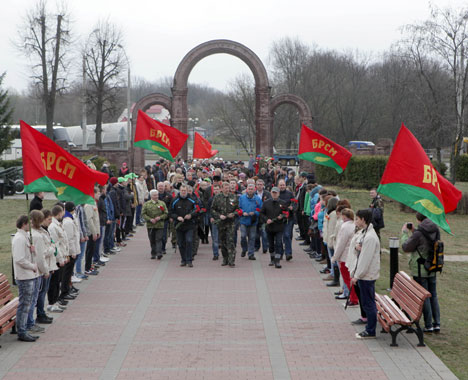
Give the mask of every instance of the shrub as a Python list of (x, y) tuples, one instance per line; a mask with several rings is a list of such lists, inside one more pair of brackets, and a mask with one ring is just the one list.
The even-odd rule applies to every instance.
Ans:
[(364, 188), (369, 189), (378, 186), (384, 171), (388, 158), (387, 156), (352, 156), (344, 173), (338, 174), (334, 169), (319, 165), (315, 165), (316, 171), (316, 177), (318, 182), (329, 185), (339, 185), (352, 188)]
[(22, 159), (18, 159), (14, 160), (0, 160), (0, 167), (2, 167), (5, 169), (9, 169), (7, 168), (18, 166), (22, 166)]
[[(92, 160), (92, 163), (95, 165), (96, 169), (100, 171), (104, 162), (108, 161), (105, 157), (99, 156)], [(116, 176), (118, 175), (118, 171), (119, 171), (116, 165), (110, 162), (110, 169), (112, 173)], [(86, 161), (92, 157), (95, 157), (92, 155), (86, 155), (79, 158), (86, 163)]]
[(456, 161), (456, 167), (455, 165), (456, 175), (456, 180), (459, 181), (464, 182), (468, 181), (468, 154), (463, 154), (458, 157)]
[(434, 160), (432, 163), (434, 167), (441, 175), (445, 177), (446, 173), (448, 169), (448, 166), (444, 163), (437, 160)]

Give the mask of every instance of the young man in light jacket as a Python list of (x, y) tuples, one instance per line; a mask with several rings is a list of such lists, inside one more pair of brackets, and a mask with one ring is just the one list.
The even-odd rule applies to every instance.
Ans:
[(362, 229), (359, 236), (355, 250), (359, 252), (358, 255), (356, 268), (350, 274), (352, 277), (351, 282), (352, 286), (358, 284), (361, 297), (362, 306), (367, 316), (367, 320), (366, 329), (360, 333), (355, 334), (358, 339), (375, 338), (375, 333), (377, 321), (377, 311), (375, 301), (375, 281), (379, 278), (380, 266), (380, 241), (372, 226), (372, 212), (368, 209), (357, 211), (355, 223), (357, 227)]
[(71, 280), (76, 259), (80, 252), (80, 231), (79, 222), (76, 217), (75, 210), (75, 203), (70, 201), (65, 203), (65, 213), (62, 224), (67, 236), (69, 245), (69, 261), (65, 266), (61, 290), (61, 299), (66, 300), (72, 300), (76, 298), (76, 291), (72, 291)]
[(52, 221), (49, 226), (48, 230), (52, 239), (55, 243), (57, 248), (57, 254), (55, 257), (57, 269), (52, 274), (49, 286), (48, 295), (48, 300), (49, 306), (47, 307), (47, 311), (59, 313), (66, 309), (64, 302), (59, 299), (62, 279), (63, 279), (64, 268), (69, 260), (69, 251), (68, 238), (65, 231), (62, 226), (62, 221), (64, 214), (64, 208), (60, 205), (56, 205), (51, 209), (52, 217)]
[[(93, 258), (95, 250), (96, 241), (97, 241), (100, 235), (100, 228), (99, 215), (96, 203), (92, 204), (84, 204), (84, 210), (86, 218), (86, 229), (88, 232), (88, 241), (86, 249), (85, 260), (85, 274), (91, 274), (92, 270)], [(95, 197), (99, 197), (99, 191), (95, 188), (94, 193)], [(96, 261), (95, 264), (99, 264)]]
[(16, 223), (17, 231), (12, 241), (12, 250), (14, 274), (18, 286), (19, 298), (19, 303), (16, 316), (16, 324), (18, 340), (28, 342), (33, 342), (39, 337), (30, 335), (26, 329), (28, 313), (32, 303), (35, 282), (39, 275), (37, 266), (35, 262), (35, 249), (31, 242), (30, 237), (28, 234), (29, 228), (28, 217), (23, 215), (18, 218)]

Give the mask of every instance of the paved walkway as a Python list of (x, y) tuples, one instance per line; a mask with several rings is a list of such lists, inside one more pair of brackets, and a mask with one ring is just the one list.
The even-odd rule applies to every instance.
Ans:
[(349, 322), (358, 316), (358, 308), (344, 310), (342, 303), (334, 299), (333, 290), (325, 286), (315, 264), (295, 245), (294, 260), (283, 263), (283, 269), (279, 270), (268, 266), (269, 256), (257, 253), (257, 262), (237, 257), (235, 268), (221, 267), (219, 261), (212, 261), (210, 246), (202, 245), (192, 268), (179, 268), (179, 255), (172, 250), (160, 261), (150, 259), (145, 229), (140, 228), (136, 236), (121, 253), (114, 257), (98, 276), (80, 284), (81, 294), (62, 315), (53, 314), (55, 321), (35, 344), (17, 342), (14, 335), (0, 336), (0, 379), (219, 379), (348, 379), (452, 379), (456, 378), (428, 348), (415, 348), (416, 336), (402, 334), (399, 338), (400, 347), (389, 347), (390, 337), (379, 333), (376, 340), (360, 341), (354, 338), (356, 330)]

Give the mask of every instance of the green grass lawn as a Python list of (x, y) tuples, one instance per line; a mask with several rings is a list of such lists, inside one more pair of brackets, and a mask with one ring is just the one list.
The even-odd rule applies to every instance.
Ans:
[[(468, 263), (459, 263), (447, 262), (444, 267), (444, 272), (438, 276), (438, 292), (441, 309), (441, 317), (442, 329), (440, 335), (426, 336), (426, 341), (431, 348), (460, 379), (468, 379), (468, 361), (463, 357), (468, 350), (468, 340), (466, 339), (468, 327), (468, 320), (465, 315), (468, 302), (468, 294), (466, 281), (468, 277)], [(11, 251), (10, 234), (15, 232), (15, 222), (18, 215), (27, 212), (26, 200), (12, 200), (8, 198), (0, 201), (0, 207), (2, 211), (0, 219), (0, 273), (6, 273), (11, 280)], [(416, 223), (414, 214), (400, 212), (399, 204), (390, 200), (386, 199), (385, 204), (385, 221), (386, 227), (382, 232), (382, 244), (384, 248), (388, 248), (388, 238), (392, 236), (399, 236), (403, 223), (408, 222)], [(466, 255), (466, 237), (464, 233), (468, 220), (468, 216), (458, 215), (449, 215), (448, 219), (453, 231), (454, 237), (443, 232), (442, 236), (447, 254)], [(370, 201), (368, 191), (364, 190), (346, 189), (333, 186), (332, 188), (338, 192), (341, 198), (348, 198), (354, 210), (368, 207)], [(389, 286), (389, 255), (384, 253), (382, 257), (381, 276), (377, 283), (376, 288), (379, 293), (386, 293)], [(399, 261), (400, 269), (409, 272), (407, 264), (408, 256), (403, 254)], [(55, 203), (54, 201), (44, 201), (44, 207), (50, 207)]]

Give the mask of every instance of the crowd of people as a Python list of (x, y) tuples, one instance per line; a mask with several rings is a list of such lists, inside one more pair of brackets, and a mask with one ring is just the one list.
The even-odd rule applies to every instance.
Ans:
[[(345, 299), (347, 307), (360, 307), (361, 317), (352, 323), (365, 325), (365, 329), (357, 334), (358, 338), (375, 337), (377, 314), (375, 302), (375, 281), (379, 278), (381, 249), (379, 231), (383, 226), (383, 202), (373, 188), (369, 207), (355, 212), (349, 200), (343, 199), (332, 189), (326, 189), (316, 182), (313, 173), (296, 172), (277, 163), (268, 162), (263, 166), (251, 159), (246, 167), (243, 161), (226, 163), (222, 160), (190, 161), (184, 163), (181, 159), (173, 163), (161, 159), (152, 166), (148, 166), (137, 174), (132, 173), (125, 163), (120, 168), (118, 177), (114, 177), (106, 163), (101, 170), (109, 174), (108, 186), (95, 187), (95, 204), (76, 205), (72, 202), (56, 203), (49, 211), (42, 207), (43, 193), (37, 193), (31, 203), (30, 217), (20, 216), (17, 221), (17, 232), (13, 240), (13, 257), (15, 278), (18, 284), (20, 302), (16, 318), (18, 340), (33, 342), (44, 329), (39, 324), (53, 323), (53, 319), (46, 312), (61, 313), (66, 310), (68, 302), (79, 296), (79, 290), (74, 285), (92, 276), (98, 275), (100, 267), (106, 265), (112, 255), (117, 254), (135, 232), (136, 226), (146, 226), (150, 246), (148, 257), (154, 260), (162, 260), (170, 243), (180, 253), (180, 266), (192, 268), (200, 244), (212, 244), (212, 260), (219, 260), (221, 251), (221, 266), (235, 268), (236, 248), (240, 234), (241, 259), (256, 260), (256, 253), (270, 254), (269, 265), (278, 269), (282, 268), (282, 260), (289, 263), (297, 253), (291, 245), (294, 237), (308, 256), (324, 265), (321, 271), (328, 286), (338, 287), (335, 298)], [(413, 251), (423, 242), (421, 236), (405, 228), (405, 251)], [(438, 308), (433, 305), (434, 323), (430, 318), (431, 312), (425, 312), (427, 329), (441, 328)], [(435, 292), (435, 282), (428, 276), (424, 285)]]

